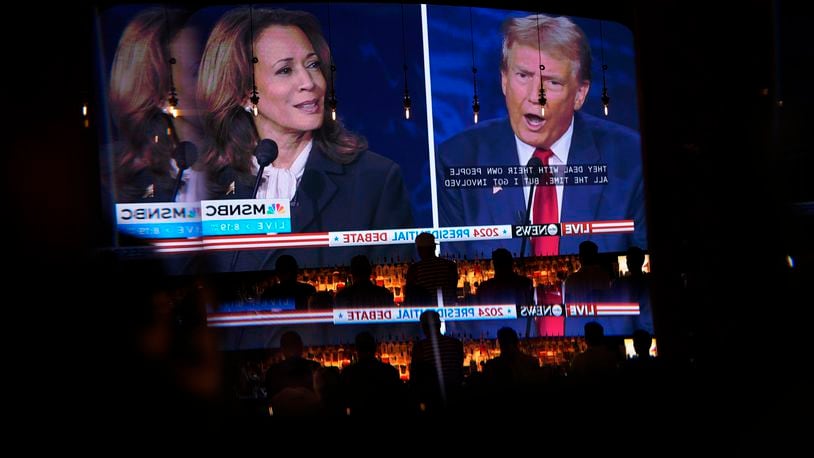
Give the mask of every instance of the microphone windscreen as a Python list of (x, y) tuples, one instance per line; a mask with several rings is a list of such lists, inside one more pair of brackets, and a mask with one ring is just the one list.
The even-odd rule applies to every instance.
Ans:
[(188, 141), (180, 142), (173, 153), (173, 156), (179, 169), (184, 170), (197, 161), (198, 154), (196, 145), (193, 143)]
[(265, 167), (272, 163), (278, 157), (278, 145), (272, 140), (268, 139), (264, 139), (260, 141), (255, 150), (255, 156), (260, 167)]
[(536, 177), (540, 175), (539, 168), (544, 165), (540, 158), (532, 156), (527, 163), (528, 171), (527, 176), (531, 178)]

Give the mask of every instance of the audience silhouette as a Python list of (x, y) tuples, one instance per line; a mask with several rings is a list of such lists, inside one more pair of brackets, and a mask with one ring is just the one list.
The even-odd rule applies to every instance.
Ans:
[[(510, 304), (518, 307), (534, 305), (533, 294), (534, 289), (532, 280), (514, 271), (514, 262), (511, 254), (506, 248), (498, 248), (492, 252), (492, 261), (494, 269), (494, 277), (483, 282), (477, 289), (476, 302), (481, 305), (501, 305)], [(477, 336), (494, 336), (494, 330), (504, 326), (519, 326), (518, 320), (492, 320), (484, 321), (476, 320), (457, 325), (459, 329), (470, 335)]]
[(613, 381), (616, 375), (619, 362), (617, 355), (606, 346), (603, 326), (596, 322), (589, 322), (584, 325), (584, 332), (587, 349), (574, 357), (569, 374), (573, 381), (580, 384), (599, 384)]
[(316, 294), (316, 289), (310, 284), (297, 281), (297, 276), (299, 268), (296, 259), (290, 255), (280, 255), (275, 262), (275, 272), (280, 282), (272, 285), (263, 292), (262, 299), (267, 300), (281, 301), (286, 303), (293, 302), (295, 310), (308, 310), (309, 298)]
[(497, 337), (501, 355), (488, 361), (484, 366), (483, 377), (485, 384), (489, 387), (503, 393), (508, 393), (518, 389), (525, 391), (541, 381), (541, 373), (539, 363), (537, 359), (522, 352), (519, 347), (518, 334), (511, 328), (505, 327), (498, 330)]
[(528, 277), (518, 274), (514, 270), (512, 254), (506, 248), (498, 248), (492, 252), (492, 261), (494, 269), (494, 277), (483, 282), (477, 289), (477, 301), (481, 304), (505, 304), (526, 305), (533, 304), (533, 282)]
[(442, 305), (438, 303), (438, 290), (442, 292), (443, 305), (453, 305), (457, 302), (457, 293), (458, 271), (456, 263), (450, 260), (441, 258), (436, 255), (436, 244), (434, 236), (430, 233), (426, 232), (416, 235), (415, 244), (420, 260), (410, 265), (406, 274), (405, 295), (405, 302), (411, 305)]
[(462, 342), (458, 339), (441, 334), (441, 323), (439, 313), (434, 310), (425, 310), (420, 316), (421, 329), (426, 337), (416, 342), (412, 348), (411, 377), (410, 383), (419, 403), (429, 411), (435, 411), (449, 405), (449, 401), (457, 395), (463, 381), (463, 365), (464, 355)]
[[(579, 255), (581, 266), (579, 270), (569, 275), (565, 281), (565, 304), (593, 304), (605, 300), (611, 284), (611, 275), (601, 266), (598, 246), (593, 242), (589, 240), (579, 243)], [(587, 323), (591, 321), (603, 321), (594, 317), (587, 318), (583, 317), (569, 317), (565, 322), (565, 335), (579, 335)]]
[(377, 344), (372, 334), (366, 331), (358, 334), (355, 339), (358, 360), (342, 371), (342, 384), (346, 399), (346, 404), (349, 415), (373, 417), (388, 416), (403, 414), (403, 385), (400, 379), (398, 370), (391, 365), (379, 361), (376, 357)]
[(364, 254), (352, 257), (350, 267), (352, 278), (352, 285), (346, 287), (336, 294), (336, 308), (375, 307), (390, 306), (394, 305), (394, 300), (393, 293), (386, 288), (374, 284), (371, 279), (372, 268), (368, 259)]
[(284, 360), (269, 367), (266, 373), (266, 390), (272, 415), (311, 415), (319, 412), (320, 402), (314, 388), (314, 372), (321, 367), (319, 363), (303, 358), (303, 342), (299, 334), (293, 331), (287, 331), (280, 337), (280, 347)]

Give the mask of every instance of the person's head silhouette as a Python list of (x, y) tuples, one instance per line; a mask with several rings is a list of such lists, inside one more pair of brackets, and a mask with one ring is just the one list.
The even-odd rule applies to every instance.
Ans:
[(599, 253), (598, 246), (593, 242), (589, 240), (585, 240), (579, 244), (579, 255), (580, 261), (582, 265), (596, 265), (599, 261)]
[(300, 357), (302, 356), (304, 347), (303, 342), (299, 334), (293, 331), (287, 331), (280, 337), (280, 349), (286, 359)]
[(626, 260), (628, 269), (631, 275), (637, 275), (642, 273), (642, 268), (644, 264), (645, 258), (644, 251), (638, 247), (632, 246), (627, 249), (626, 255)]
[(278, 257), (275, 263), (275, 271), (281, 283), (290, 283), (296, 281), (298, 270), (298, 265), (296, 259), (290, 255), (283, 255)]
[(367, 280), (369, 282), (372, 271), (372, 267), (368, 258), (364, 255), (356, 255), (351, 259), (350, 268), (354, 283)]
[(424, 232), (416, 236), (415, 242), (416, 248), (420, 258), (423, 259), (427, 259), (435, 257), (435, 251), (436, 247), (435, 238), (432, 234), (427, 232)]
[(649, 353), (652, 343), (652, 337), (649, 332), (639, 329), (633, 332), (633, 343), (634, 349), (638, 357), (643, 358), (649, 357)]
[(502, 248), (495, 249), (492, 254), (492, 261), (495, 272), (495, 277), (503, 277), (512, 273), (513, 269), (513, 258), (509, 250)]
[(589, 347), (597, 347), (603, 345), (604, 335), (604, 328), (600, 323), (593, 321), (584, 324), (584, 331), (586, 343)]
[(420, 321), (422, 330), (426, 336), (428, 336), (440, 334), (441, 325), (440, 316), (438, 312), (434, 310), (425, 310), (420, 316)]
[(360, 360), (365, 359), (371, 359), (375, 356), (377, 345), (374, 336), (369, 332), (365, 331), (358, 334), (355, 339), (356, 350)]
[(497, 335), (498, 343), (502, 354), (509, 354), (518, 352), (518, 347), (519, 339), (515, 330), (509, 327), (504, 327), (498, 330)]

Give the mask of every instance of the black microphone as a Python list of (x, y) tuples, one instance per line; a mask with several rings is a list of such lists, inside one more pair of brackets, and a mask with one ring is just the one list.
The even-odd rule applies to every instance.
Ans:
[(273, 140), (267, 139), (262, 139), (256, 147), (254, 154), (257, 160), (259, 167), (254, 188), (252, 194), (252, 198), (255, 198), (260, 185), (264, 168), (273, 162), (278, 157), (278, 146)]
[[(527, 164), (527, 178), (531, 181), (535, 178), (539, 178), (541, 174), (539, 168), (543, 165), (542, 160), (537, 157), (532, 156)], [(530, 216), (536, 185), (530, 185), (529, 197), (523, 225), (530, 225)], [(521, 258), (525, 257), (525, 248), (528, 238), (528, 234), (522, 237), (520, 253)]]
[[(542, 160), (532, 155), (527, 164), (527, 177), (532, 183), (534, 178), (539, 178), (541, 174), (539, 169), (543, 164)], [(536, 185), (532, 184), (529, 191), (529, 197), (523, 225), (530, 225), (530, 216)], [(525, 247), (529, 237), (529, 235), (524, 235), (522, 238), (520, 251), (521, 263), (525, 263)], [(533, 318), (529, 316), (526, 321), (526, 326), (525, 333), (527, 339), (530, 335)]]
[(196, 145), (194, 143), (187, 141), (183, 141), (178, 144), (172, 153), (172, 157), (175, 161), (178, 168), (178, 172), (174, 189), (172, 201), (175, 201), (176, 198), (182, 183), (183, 172), (197, 161), (198, 154)]

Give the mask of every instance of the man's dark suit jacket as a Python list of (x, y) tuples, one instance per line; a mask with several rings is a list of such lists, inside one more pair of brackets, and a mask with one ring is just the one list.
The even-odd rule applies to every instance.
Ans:
[[(567, 164), (607, 164), (608, 184), (564, 186), (561, 216), (561, 222), (620, 220), (634, 220), (636, 229), (634, 233), (578, 235), (563, 236), (560, 241), (560, 254), (576, 254), (581, 241), (590, 239), (597, 244), (601, 252), (623, 251), (632, 245), (647, 248), (640, 137), (637, 132), (629, 128), (578, 112), (574, 116), (574, 128)], [(518, 159), (515, 137), (508, 118), (484, 122), (453, 137), (439, 146), (437, 161), (439, 220), (442, 227), (502, 224), (523, 224), (526, 206), (522, 187), (504, 187), (496, 192), (493, 187), (479, 188), (444, 188), (445, 171), (452, 167), (495, 166), (518, 165)], [(495, 248), (504, 247), (516, 255), (520, 254), (521, 238), (483, 242), (456, 242), (447, 244), (445, 250), (472, 257), (478, 253), (488, 257)], [(527, 242), (526, 249), (529, 254), (531, 244)]]
[[(293, 233), (383, 229), (412, 227), (414, 223), (408, 194), (404, 184), (400, 166), (391, 160), (370, 151), (362, 151), (354, 161), (348, 164), (341, 164), (329, 158), (315, 143), (305, 166), (304, 174), (291, 205), (291, 224)], [(278, 255), (289, 254), (296, 258), (300, 267), (311, 267), (349, 264), (352, 256), (358, 254), (366, 254), (372, 262), (381, 262), (384, 257), (400, 256), (404, 259), (409, 257), (414, 246), (407, 244), (361, 247), (311, 248), (297, 248), (274, 250), (247, 250), (240, 252), (233, 269), (224, 268), (220, 261), (216, 270), (231, 270), (238, 271), (264, 269), (272, 269)], [(238, 180), (233, 171), (227, 168), (221, 172), (217, 180), (222, 185), (228, 185), (231, 181), (235, 181), (235, 193), (216, 197), (227, 199), (248, 199), (252, 197), (254, 180)]]

